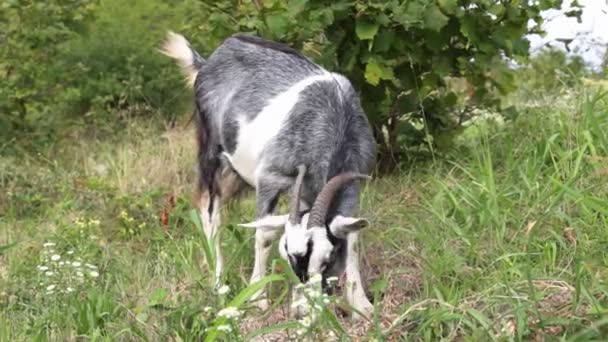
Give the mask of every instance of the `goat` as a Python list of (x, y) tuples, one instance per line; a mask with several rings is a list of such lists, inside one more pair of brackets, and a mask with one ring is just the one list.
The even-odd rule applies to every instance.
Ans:
[[(357, 211), (360, 188), (359, 180), (367, 177), (374, 167), (376, 150), (370, 125), (354, 88), (344, 76), (326, 70), (296, 50), (286, 45), (251, 35), (235, 34), (225, 39), (219, 47), (205, 59), (195, 51), (183, 36), (170, 32), (160, 52), (178, 61), (190, 85), (194, 88), (196, 128), (198, 145), (198, 205), (206, 236), (215, 243), (217, 253), (216, 280), (220, 278), (223, 264), (218, 237), (220, 205), (246, 184), (256, 189), (256, 221), (240, 225), (255, 228), (255, 259), (250, 282), (260, 280), (264, 275), (272, 241), (283, 231), (278, 247), (281, 256), (286, 259), (303, 284), (308, 282), (312, 275), (321, 274), (324, 286), (328, 277), (346, 274), (346, 298), (357, 312), (368, 317), (373, 308), (362, 286), (358, 257), (358, 231), (369, 225), (367, 220), (351, 216)], [(291, 190), (290, 214), (273, 215), (280, 194)], [(259, 308), (267, 309), (269, 300), (259, 300), (263, 290), (254, 297)]]

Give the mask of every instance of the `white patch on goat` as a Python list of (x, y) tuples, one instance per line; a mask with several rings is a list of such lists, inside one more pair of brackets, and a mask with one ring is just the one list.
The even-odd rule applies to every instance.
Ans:
[(310, 232), (312, 239), (312, 252), (309, 260), (308, 269), (308, 274), (310, 275), (322, 272), (321, 266), (329, 259), (334, 246), (329, 240), (325, 228), (314, 227), (308, 230)]
[(285, 235), (289, 254), (293, 255), (297, 255), (304, 256), (307, 252), (307, 245), (308, 241), (311, 237), (311, 232), (304, 227), (297, 227), (295, 228), (287, 228)]
[(230, 157), (231, 164), (241, 177), (251, 185), (255, 187), (257, 178), (256, 171), (259, 165), (260, 157), (264, 149), (268, 142), (275, 138), (283, 126), (291, 111), (296, 104), (302, 91), (311, 85), (320, 82), (332, 80), (332, 75), (329, 73), (311, 76), (300, 81), (284, 92), (269, 100), (267, 104), (255, 118), (248, 123), (244, 119), (239, 121), (239, 133), (237, 141), (237, 146), (234, 152)]
[[(285, 233), (283, 238), (287, 243), (288, 251), (284, 252), (293, 255), (305, 255), (307, 251), (307, 246), (308, 240), (312, 238), (312, 234), (311, 230), (306, 229), (307, 224), (309, 216), (309, 212), (303, 215), (300, 224), (293, 225), (291, 222), (287, 222), (285, 226)], [(282, 256), (288, 261), (287, 255)]]

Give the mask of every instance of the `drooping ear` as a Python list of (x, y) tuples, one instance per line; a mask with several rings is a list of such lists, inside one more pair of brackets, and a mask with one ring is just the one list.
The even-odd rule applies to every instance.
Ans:
[(369, 224), (368, 220), (361, 218), (349, 217), (345, 217), (338, 215), (332, 221), (329, 226), (330, 230), (332, 234), (339, 238), (345, 239), (349, 233), (352, 233), (360, 230), (368, 226)]
[(283, 229), (288, 220), (288, 214), (284, 215), (269, 215), (255, 221), (249, 223), (239, 224), (239, 226), (243, 227), (270, 230)]

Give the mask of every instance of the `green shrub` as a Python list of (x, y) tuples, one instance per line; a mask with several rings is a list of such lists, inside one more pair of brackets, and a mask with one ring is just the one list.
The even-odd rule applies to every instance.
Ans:
[[(528, 56), (529, 44), (525, 36), (532, 30), (538, 32), (542, 22), (541, 11), (561, 7), (562, 1), (554, 0), (539, 1), (432, 0), (346, 1), (293, 0), (246, 1), (226, 0), (211, 4), (206, 1), (195, 2), (200, 7), (189, 19), (188, 33), (205, 49), (212, 49), (225, 37), (235, 31), (250, 31), (271, 39), (288, 42), (330, 69), (346, 74), (362, 93), (362, 101), (372, 123), (381, 154), (381, 163), (387, 164), (404, 156), (411, 147), (422, 145), (432, 149), (446, 136), (450, 145), (450, 137), (462, 122), (462, 102), (463, 95), (470, 97), (470, 105), (500, 106), (499, 97), (513, 90), (516, 85), (505, 58), (520, 60)], [(465, 94), (458, 93), (447, 81), (450, 77), (463, 79)], [(579, 15), (579, 11), (575, 9), (568, 15)], [(528, 28), (530, 20), (536, 24), (532, 29)]]
[(107, 116), (112, 111), (125, 115), (138, 115), (156, 112), (169, 116), (179, 103), (184, 103), (181, 95), (190, 94), (182, 84), (180, 75), (171, 67), (170, 62), (157, 53), (156, 49), (167, 28), (175, 24), (180, 12), (179, 7), (175, 10), (163, 1), (153, 1), (137, 0), (128, 2), (113, 0), (102, 1), (96, 12), (96, 17), (88, 26), (87, 33), (67, 43), (61, 61), (63, 70), (73, 69), (69, 79), (70, 92), (67, 100), (72, 106), (71, 111), (76, 114), (90, 113)]

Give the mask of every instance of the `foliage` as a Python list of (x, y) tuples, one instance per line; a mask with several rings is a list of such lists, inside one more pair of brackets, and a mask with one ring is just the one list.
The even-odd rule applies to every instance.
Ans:
[[(0, 84), (0, 138), (31, 147), (57, 140), (57, 135), (83, 122), (98, 131), (105, 129), (110, 132), (124, 127), (119, 120), (129, 116), (158, 114), (175, 118), (175, 112), (182, 110), (186, 92), (179, 75), (168, 60), (157, 53), (156, 49), (167, 28), (176, 26), (184, 12), (183, 5), (172, 5), (166, 1), (138, 1), (56, 0), (48, 1), (8, 0), (2, 2), (0, 14), (1, 27), (0, 36), (0, 73), (5, 81)], [(18, 139), (25, 135), (33, 139)], [(6, 143), (0, 143), (0, 148), (6, 148)]]
[(587, 75), (588, 71), (584, 61), (581, 56), (567, 56), (565, 52), (557, 49), (544, 49), (530, 59), (527, 64), (523, 65), (516, 73), (518, 82), (525, 87), (528, 92), (537, 94), (542, 93), (546, 94), (569, 88), (580, 82), (581, 78)]
[(25, 131), (35, 126), (41, 127), (54, 125), (57, 118), (49, 109), (48, 105), (54, 102), (63, 89), (60, 75), (51, 66), (56, 63), (61, 52), (60, 44), (68, 39), (72, 38), (85, 29), (85, 22), (90, 16), (94, 7), (94, 0), (53, 0), (49, 1), (21, 0), (3, 1), (0, 5), (0, 76), (3, 80), (0, 85), (0, 137), (5, 137), (13, 131)]
[(74, 107), (71, 112), (81, 113), (85, 112), (105, 116), (111, 111), (133, 116), (158, 112), (170, 114), (187, 93), (181, 82), (181, 77), (174, 69), (169, 61), (158, 54), (156, 50), (168, 27), (176, 25), (181, 12), (179, 6), (175, 9), (164, 1), (151, 1), (139, 0), (126, 2), (115, 0), (105, 0), (100, 3), (95, 12), (96, 16), (88, 25), (88, 32), (66, 43), (61, 60), (63, 70), (76, 69), (64, 81), (68, 88), (65, 100)]
[[(319, 0), (220, 1), (188, 0), (181, 2), (170, 0), (138, 1), (55, 0), (44, 2), (28, 0), (7, 0), (2, 3), (0, 17), (4, 28), (0, 33), (0, 71), (8, 81), (0, 84), (1, 138), (16, 138), (27, 131), (40, 142), (55, 140), (59, 133), (81, 121), (110, 133), (123, 127), (118, 120), (129, 116), (158, 113), (173, 120), (187, 102), (187, 94), (171, 61), (155, 52), (167, 28), (182, 32), (200, 49), (208, 53), (217, 47), (223, 39), (237, 31), (251, 32), (290, 44), (330, 69), (348, 75), (362, 95), (362, 101), (372, 123), (381, 154), (380, 164), (392, 164), (409, 151), (420, 146), (430, 149), (453, 145), (452, 137), (460, 131), (471, 106), (500, 106), (499, 98), (514, 89), (514, 79), (506, 59), (522, 60), (528, 53), (527, 32), (540, 32), (541, 10), (561, 7), (561, 0), (532, 1), (444, 0), (336, 1), (329, 4)], [(528, 30), (528, 21), (536, 25)], [(581, 14), (575, 9), (570, 15)]]
[[(253, 32), (265, 37), (290, 43), (330, 69), (346, 74), (361, 92), (363, 104), (374, 127), (374, 133), (381, 150), (381, 163), (400, 156), (410, 147), (425, 144), (431, 148), (439, 143), (443, 132), (453, 133), (463, 121), (458, 108), (465, 96), (471, 105), (499, 106), (499, 96), (514, 90), (515, 82), (505, 59), (520, 60), (528, 55), (529, 44), (525, 37), (528, 32), (539, 32), (542, 21), (541, 11), (561, 7), (561, 0), (531, 1), (446, 0), (334, 1), (329, 5), (324, 1), (307, 0), (271, 1), (242, 1), (231, 0), (212, 3), (204, 1), (197, 2), (199, 9), (189, 19), (188, 34), (198, 39), (199, 45), (212, 50), (224, 38), (236, 30)], [(464, 89), (459, 92), (447, 82), (448, 77), (466, 79)], [(530, 21), (536, 23), (533, 28), (527, 29)], [(569, 15), (580, 14), (575, 8)]]

